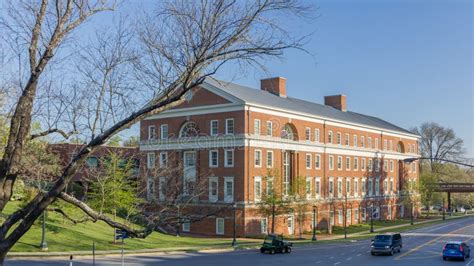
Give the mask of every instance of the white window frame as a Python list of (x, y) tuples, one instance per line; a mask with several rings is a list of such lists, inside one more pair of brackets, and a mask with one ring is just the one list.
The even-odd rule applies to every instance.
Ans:
[[(274, 152), (271, 150), (267, 150), (267, 155), (266, 162), (267, 168), (273, 168), (274, 162)], [(269, 162), (269, 158), (271, 158), (271, 159)], [(271, 156), (268, 155), (271, 154)], [(270, 164), (268, 163), (270, 162)]]
[(363, 177), (361, 183), (361, 195), (364, 196), (366, 195), (367, 191), (367, 178)]
[(329, 170), (334, 170), (334, 156), (332, 155), (327, 156), (329, 157), (328, 160), (328, 166)]
[[(233, 167), (234, 167), (234, 163), (235, 159), (234, 149), (225, 149), (224, 152), (224, 167), (228, 168)], [(228, 152), (230, 152), (232, 158), (230, 159), (232, 159), (231, 164), (228, 163)]]
[(317, 170), (321, 169), (321, 155), (319, 154), (315, 154), (315, 169), (319, 169)]
[(319, 129), (315, 129), (315, 142), (319, 143), (320, 141), (320, 130)]
[(390, 160), (390, 172), (394, 172), (394, 161), (392, 160)]
[(316, 199), (320, 199), (321, 197), (321, 178), (319, 177), (315, 177), (315, 181), (314, 186), (315, 197)]
[(168, 158), (168, 153), (166, 152), (160, 152), (160, 153), (159, 157), (160, 156), (159, 160), (160, 164), (160, 168), (161, 166), (162, 168), (167, 166)]
[(368, 195), (371, 196), (374, 194), (374, 180), (372, 177), (368, 179)]
[(190, 223), (188, 220), (187, 222), (183, 222), (182, 227), (182, 231), (185, 232), (190, 232)]
[[(217, 136), (219, 131), (219, 120), (210, 120), (210, 135), (213, 136)], [(213, 123), (216, 123), (215, 133), (214, 131), (214, 127)]]
[[(235, 133), (235, 123), (234, 118), (228, 118), (224, 121), (226, 121), (225, 126), (225, 134), (228, 135), (234, 135)], [(232, 122), (232, 132), (230, 132), (229, 127), (229, 122)]]
[(359, 178), (355, 177), (354, 176), (354, 180), (353, 183), (354, 181), (353, 189), (354, 193), (353, 191), (354, 197), (356, 197), (356, 199), (359, 195)]
[(339, 132), (337, 132), (336, 138), (336, 142), (338, 145), (342, 145), (342, 134)]
[(358, 157), (354, 157), (353, 164), (353, 171), (358, 171), (359, 167), (359, 159)]
[(388, 188), (389, 183), (387, 178), (385, 178), (384, 181), (383, 185), (384, 187), (384, 193), (386, 196), (389, 192), (389, 186)]
[(345, 144), (346, 146), (350, 146), (350, 134), (346, 133), (345, 136)]
[(346, 171), (351, 169), (351, 158), (350, 156), (346, 156), (346, 162), (345, 167)]
[(153, 176), (148, 176), (147, 179), (147, 200), (149, 200), (150, 201), (155, 199), (156, 192), (155, 191), (155, 181)]
[(259, 136), (261, 135), (261, 123), (260, 119), (254, 119), (254, 135)]
[(148, 152), (147, 155), (147, 169), (153, 169), (155, 166), (156, 158), (156, 154), (153, 152)]
[(372, 138), (370, 137), (368, 137), (367, 144), (368, 148), (372, 149), (373, 148), (372, 143), (373, 145), (372, 141)]
[(380, 180), (381, 179), (377, 178), (375, 180), (375, 186), (374, 188), (375, 192), (375, 196), (379, 196), (380, 192)]
[(328, 133), (328, 143), (331, 143), (332, 145), (333, 141), (333, 132), (330, 130)]
[(366, 169), (366, 158), (361, 158), (361, 171), (365, 171)]
[[(216, 235), (224, 235), (225, 229), (225, 219), (223, 218), (216, 218)], [(219, 225), (221, 221), (222, 225), (222, 231), (220, 231)]]
[(375, 149), (379, 149), (379, 139), (377, 138), (375, 138)]
[(343, 224), (343, 213), (342, 209), (338, 209), (337, 211), (338, 215), (338, 224)]
[(337, 184), (337, 190), (338, 198), (342, 198), (343, 196), (343, 186), (342, 177), (338, 177)]
[(266, 124), (267, 126), (266, 131), (266, 135), (268, 136), (272, 136), (273, 134), (273, 122), (271, 121), (267, 121)]
[(306, 169), (312, 169), (312, 154), (308, 154), (308, 152), (305, 157), (305, 161)]
[[(254, 150), (254, 166), (257, 168), (261, 168), (262, 166), (262, 150), (258, 149)], [(258, 152), (258, 156), (257, 155)], [(257, 160), (258, 157), (258, 161)]]
[[(226, 203), (230, 203), (234, 202), (235, 187), (234, 186), (234, 177), (224, 177), (224, 200)], [(228, 185), (229, 181), (232, 185), (232, 191), (230, 196), (228, 193)]]
[(372, 171), (373, 169), (373, 160), (369, 158), (368, 161), (368, 171)]
[(341, 165), (343, 165), (342, 160), (342, 156), (338, 156), (337, 159), (337, 168), (338, 170), (342, 170), (343, 166)]
[[(305, 191), (306, 197), (307, 199), (311, 199), (312, 197), (313, 192), (312, 187), (313, 187), (312, 184), (312, 177), (306, 177), (305, 187)], [(308, 183), (309, 185), (309, 192), (308, 189)]]
[(388, 146), (388, 141), (389, 140), (385, 139), (383, 141), (383, 150), (387, 150)]
[(261, 234), (267, 234), (268, 232), (268, 219), (266, 218), (261, 218), (260, 221)]
[[(209, 183), (208, 198), (210, 202), (216, 202), (218, 201), (219, 189), (218, 177), (212, 176), (214, 177), (209, 177)], [(212, 183), (216, 182), (216, 195), (212, 195)]]
[(305, 130), (305, 140), (307, 141), (311, 141), (311, 129), (310, 127), (306, 127)]
[(165, 189), (166, 177), (160, 177), (158, 178), (159, 184), (159, 200), (162, 201), (166, 200)]
[(331, 199), (334, 195), (334, 179), (333, 177), (329, 177), (328, 188), (328, 195)]
[(168, 139), (169, 131), (169, 129), (168, 124), (163, 124), (161, 125), (160, 126), (160, 139), (164, 140), (167, 139)]
[[(255, 176), (254, 179), (254, 201), (256, 202), (260, 202), (262, 198), (262, 178), (259, 176)], [(259, 193), (257, 193), (257, 188), (259, 188)]]
[(364, 148), (365, 148), (365, 136), (362, 136), (360, 137), (361, 141), (361, 147)]
[(358, 147), (358, 135), (353, 135), (353, 145), (354, 147)]
[[(219, 165), (219, 154), (218, 150), (214, 149), (213, 150), (209, 150), (209, 167), (212, 168), (217, 168)], [(216, 164), (213, 164), (213, 156), (214, 152), (216, 155)]]
[(148, 128), (148, 140), (155, 140), (156, 138), (156, 126), (154, 125), (149, 125)]
[(386, 172), (387, 174), (388, 170), (388, 160), (384, 160), (384, 162), (383, 160), (384, 164), (383, 168), (384, 172)]
[(345, 192), (347, 197), (350, 197), (351, 193), (351, 179), (350, 177), (346, 177), (346, 181), (345, 183), (346, 187)]

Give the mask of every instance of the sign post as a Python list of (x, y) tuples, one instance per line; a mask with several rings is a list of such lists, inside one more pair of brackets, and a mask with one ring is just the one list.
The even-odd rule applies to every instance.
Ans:
[(121, 239), (122, 241), (122, 248), (121, 252), (122, 260), (122, 264), (120, 265), (124, 266), (124, 239), (129, 237), (127, 231), (120, 229), (115, 229), (115, 233), (116, 235), (115, 239), (117, 240)]

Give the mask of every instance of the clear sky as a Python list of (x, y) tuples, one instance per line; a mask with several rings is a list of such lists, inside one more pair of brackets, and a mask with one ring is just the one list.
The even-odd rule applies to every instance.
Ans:
[(220, 73), (220, 78), (231, 78), (235, 82), (258, 88), (260, 78), (267, 76), (282, 76), (287, 78), (287, 95), (321, 103), (324, 96), (341, 93), (347, 95), (348, 109), (354, 111), (376, 116), (408, 129), (427, 121), (433, 121), (453, 129), (465, 141), (468, 157), (474, 157), (474, 147), (473, 36), (473, 1), (448, 0), (450, 1), (371, 0), (359, 1), (327, 0), (316, 2), (319, 18), (304, 27), (303, 31), (315, 31), (312, 39), (306, 47), (314, 56), (313, 58), (299, 51), (287, 51), (284, 60), (267, 62), (268, 73), (257, 71), (235, 76), (230, 67)]

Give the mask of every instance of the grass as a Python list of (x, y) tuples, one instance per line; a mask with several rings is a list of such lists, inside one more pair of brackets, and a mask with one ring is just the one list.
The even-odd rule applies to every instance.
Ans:
[[(91, 250), (94, 241), (97, 250), (117, 250), (121, 249), (120, 240), (117, 245), (113, 243), (113, 228), (102, 222), (87, 222), (74, 225), (73, 223), (63, 218), (60, 214), (49, 212), (47, 217), (46, 236), (46, 241), (50, 252), (67, 251)], [(215, 246), (230, 247), (231, 240), (227, 238), (178, 237), (155, 232), (144, 239), (125, 239), (125, 248), (129, 250), (169, 248), (190, 248), (191, 250)], [(41, 239), (41, 219), (38, 219), (32, 227), (18, 242), (11, 250), (13, 252), (36, 252), (40, 251), (39, 246)], [(5, 215), (11, 213), (20, 206), (18, 202), (9, 202), (4, 211)], [(67, 213), (73, 217), (79, 217), (82, 215), (78, 209), (67, 209)], [(254, 240), (239, 240), (240, 244), (256, 242)]]
[[(409, 224), (411, 220), (402, 219), (404, 220), (392, 220), (388, 221), (376, 220), (373, 221), (374, 225), (374, 228), (378, 228), (388, 226), (392, 226), (404, 224)], [(356, 224), (347, 226), (347, 233), (349, 234), (361, 232), (368, 232), (370, 229), (370, 223), (365, 222), (367, 223)], [(338, 226), (334, 226), (333, 229), (333, 234), (344, 234), (344, 227)]]

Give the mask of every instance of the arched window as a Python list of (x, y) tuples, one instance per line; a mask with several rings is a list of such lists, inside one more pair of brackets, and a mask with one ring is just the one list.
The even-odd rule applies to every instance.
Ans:
[(405, 152), (403, 143), (400, 141), (399, 143), (398, 141), (397, 148), (397, 152), (402, 153), (404, 153)]
[(179, 138), (193, 137), (197, 137), (199, 134), (199, 129), (196, 123), (194, 122), (186, 122), (181, 128), (179, 136), (181, 137)]
[(295, 131), (291, 124), (286, 124), (283, 128), (281, 132), (281, 138), (284, 139), (292, 140), (296, 140), (297, 136)]

